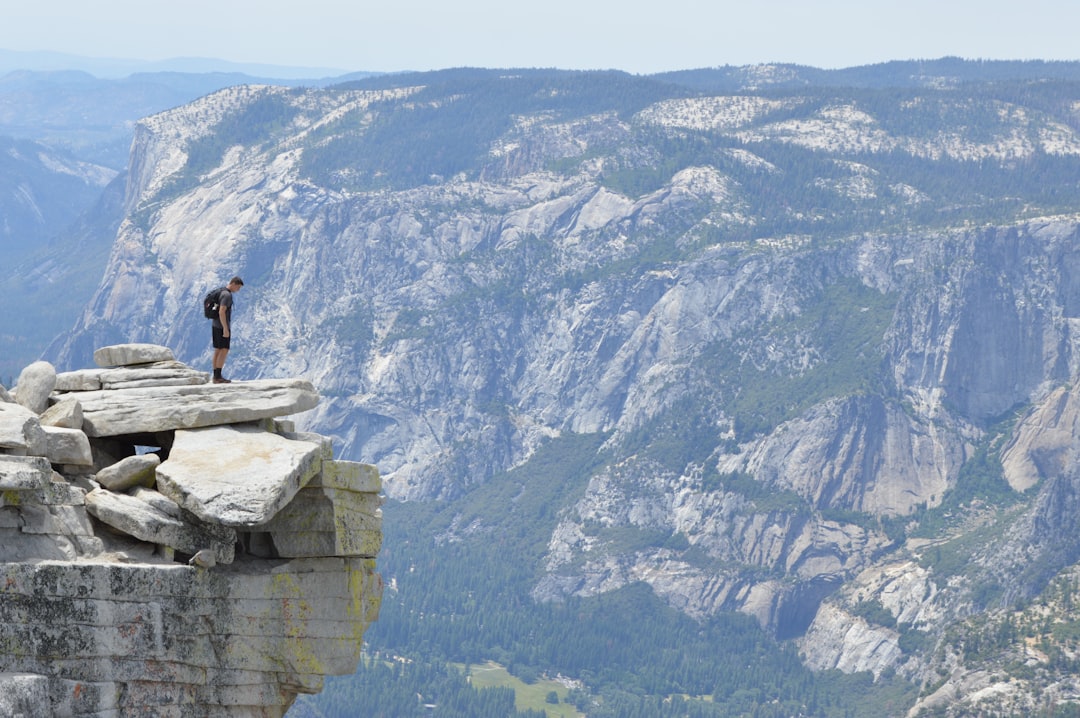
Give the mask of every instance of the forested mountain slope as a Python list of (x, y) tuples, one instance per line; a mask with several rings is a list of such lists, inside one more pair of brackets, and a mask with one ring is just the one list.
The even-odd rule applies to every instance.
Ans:
[[(307, 376), (325, 397), (308, 423), (333, 436), (344, 457), (378, 464), (390, 497), (385, 562), (388, 607), (369, 639), (381, 651), (473, 663), (496, 658), (520, 671), (561, 672), (580, 681), (591, 715), (620, 706), (619, 686), (649, 695), (713, 695), (685, 709), (728, 715), (784, 697), (781, 713), (844, 715), (808, 699), (816, 684), (847, 712), (859, 709), (830, 669), (873, 675), (893, 705), (962, 713), (987, 695), (1002, 710), (1025, 710), (1078, 695), (1070, 669), (1074, 615), (1062, 589), (1080, 555), (1075, 519), (1080, 297), (1080, 75), (1069, 65), (1037, 78), (964, 64), (954, 77), (946, 63), (901, 82), (790, 82), (798, 67), (747, 68), (737, 88), (706, 92), (713, 79), (523, 70), (463, 70), (383, 77), (322, 89), (250, 86), (227, 89), (138, 123), (121, 223), (103, 281), (77, 326), (51, 353), (60, 364), (78, 364), (92, 347), (123, 341), (166, 343), (186, 362), (208, 364), (207, 329), (197, 310), (201, 294), (235, 272), (245, 277), (229, 369), (236, 377)], [(775, 691), (744, 696), (765, 678), (722, 671), (719, 644), (738, 634), (744, 657), (764, 654)], [(636, 638), (598, 619), (573, 632), (573, 616), (605, 615), (602, 606), (634, 619)], [(625, 657), (597, 646), (631, 646)]]

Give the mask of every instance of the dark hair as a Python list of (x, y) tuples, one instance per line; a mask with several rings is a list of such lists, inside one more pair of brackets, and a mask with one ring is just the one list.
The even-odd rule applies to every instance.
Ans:
[(229, 284), (235, 284), (239, 286), (244, 286), (243, 280), (238, 276), (234, 276), (229, 282)]

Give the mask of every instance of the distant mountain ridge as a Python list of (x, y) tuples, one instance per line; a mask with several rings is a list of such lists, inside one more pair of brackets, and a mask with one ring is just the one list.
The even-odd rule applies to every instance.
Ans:
[(790, 89), (801, 87), (902, 88), (955, 86), (964, 83), (1023, 81), (1077, 80), (1080, 61), (1008, 60), (969, 60), (956, 57), (945, 57), (940, 59), (898, 60), (868, 65), (837, 69), (823, 69), (793, 64), (770, 64), (751, 66), (691, 69), (655, 74), (655, 78), (680, 84), (704, 91), (739, 91), (751, 88), (764, 89), (768, 87)]
[(168, 72), (188, 74), (204, 74), (213, 73), (242, 74), (254, 77), (275, 78), (282, 80), (316, 79), (341, 76), (353, 73), (368, 74), (355, 70), (321, 67), (303, 67), (262, 63), (246, 63), (199, 57), (183, 57), (152, 61), (125, 58), (91, 57), (67, 53), (40, 51), (17, 51), (0, 49), (0, 74), (16, 70), (51, 71), (76, 70), (86, 72), (100, 78), (120, 79), (135, 74)]

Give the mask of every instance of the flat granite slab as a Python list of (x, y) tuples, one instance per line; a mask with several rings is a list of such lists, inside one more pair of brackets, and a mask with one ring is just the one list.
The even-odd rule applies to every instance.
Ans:
[(318, 404), (319, 396), (310, 381), (296, 379), (258, 380), (225, 384), (206, 384), (179, 386), (146, 387), (80, 392), (77, 397), (83, 408), (83, 429), (89, 437), (100, 437), (195, 428), (255, 421), (267, 418), (286, 416), (312, 409)]
[(94, 352), (94, 361), (100, 367), (130, 366), (163, 361), (170, 361), (174, 360), (173, 352), (167, 347), (153, 344), (141, 343), (131, 343), (101, 347)]
[(95, 489), (86, 494), (85, 500), (88, 513), (121, 531), (140, 540), (169, 547), (175, 550), (194, 555), (201, 550), (209, 550), (214, 556), (217, 563), (226, 564), (233, 562), (236, 537), (235, 529), (185, 520), (178, 507), (174, 507), (174, 515), (159, 506), (131, 495), (111, 492), (105, 489)]
[(205, 521), (235, 528), (245, 528), (260, 525), (270, 520), (321, 470), (323, 455), (322, 444), (287, 438), (250, 426), (220, 426), (208, 428), (177, 431), (168, 459), (157, 466), (157, 487), (160, 492)]
[(196, 385), (210, 383), (210, 373), (199, 371), (177, 361), (162, 361), (148, 364), (110, 368), (84, 369), (57, 374), (55, 388), (56, 392), (75, 392), (158, 386)]

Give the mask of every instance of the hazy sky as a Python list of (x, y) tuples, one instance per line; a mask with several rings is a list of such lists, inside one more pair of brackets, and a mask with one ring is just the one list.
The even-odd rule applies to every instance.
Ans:
[(898, 59), (926, 59), (952, 55), (974, 59), (1080, 59), (1080, 2), (1062, 0), (540, 0), (150, 0), (5, 0), (0, 19), (0, 49), (55, 51), (96, 57), (160, 60), (178, 57), (206, 57), (233, 61), (363, 71), (425, 70), (452, 67), (555, 67), (569, 69), (620, 69), (635, 73), (769, 62), (790, 62), (826, 68), (844, 67)]

